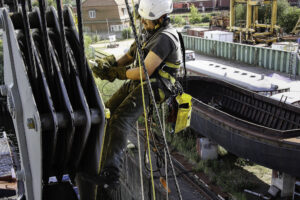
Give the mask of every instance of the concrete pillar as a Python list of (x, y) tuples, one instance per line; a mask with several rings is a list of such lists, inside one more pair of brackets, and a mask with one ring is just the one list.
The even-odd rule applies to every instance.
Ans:
[(280, 196), (283, 197), (291, 197), (293, 196), (293, 192), (296, 179), (290, 175), (285, 173), (279, 172), (275, 170), (272, 171), (272, 175), (271, 186), (269, 192), (270, 193), (271, 188), (274, 187), (278, 188), (280, 191)]
[(207, 138), (197, 138), (196, 145), (197, 143), (197, 151), (199, 155), (202, 160), (217, 159), (218, 155), (218, 145), (209, 139)]
[(294, 189), (293, 200), (300, 200), (300, 180), (297, 180), (295, 184)]

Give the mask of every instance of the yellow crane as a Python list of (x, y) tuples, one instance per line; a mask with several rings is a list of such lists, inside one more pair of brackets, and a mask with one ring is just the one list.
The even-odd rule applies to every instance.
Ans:
[[(280, 27), (276, 25), (277, 21), (277, 0), (230, 0), (230, 24), (228, 29), (236, 33), (236, 37), (245, 42), (250, 43), (254, 43), (252, 44), (263, 42), (268, 43), (272, 43), (278, 39), (277, 35), (278, 35)], [(235, 26), (236, 5), (242, 4), (246, 5), (246, 23), (244, 27), (239, 27)], [(259, 24), (258, 8), (261, 6), (269, 5), (267, 4), (271, 5), (271, 15), (270, 24)], [(260, 32), (262, 27), (265, 30), (262, 32)]]

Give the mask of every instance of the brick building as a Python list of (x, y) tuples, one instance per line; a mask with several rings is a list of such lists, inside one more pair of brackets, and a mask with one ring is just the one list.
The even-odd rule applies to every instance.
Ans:
[[(124, 0), (85, 0), (82, 4), (82, 14), (84, 30), (88, 32), (98, 32), (107, 33), (109, 28), (110, 34), (116, 34), (122, 32), (122, 30), (130, 26), (129, 21), (129, 17)], [(129, 6), (132, 7), (132, 5)], [(130, 3), (131, 5), (131, 0)]]

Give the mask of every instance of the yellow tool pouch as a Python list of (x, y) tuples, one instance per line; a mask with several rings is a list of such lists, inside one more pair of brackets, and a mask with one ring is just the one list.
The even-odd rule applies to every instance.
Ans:
[(176, 122), (175, 129), (175, 133), (177, 133), (181, 131), (190, 126), (191, 115), (192, 109), (192, 104), (191, 99), (192, 101), (192, 96), (188, 94), (184, 93), (180, 94), (177, 97), (176, 95), (176, 100), (178, 108)]

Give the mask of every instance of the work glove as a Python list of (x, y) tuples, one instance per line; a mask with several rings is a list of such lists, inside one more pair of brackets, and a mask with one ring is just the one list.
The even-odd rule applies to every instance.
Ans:
[(129, 55), (133, 58), (135, 58), (136, 53), (137, 49), (137, 47), (136, 42), (135, 42), (131, 44), (130, 48), (127, 53)]
[(110, 55), (100, 59), (95, 60), (95, 62), (92, 66), (91, 68), (94, 74), (98, 77), (102, 79), (107, 80), (111, 82), (118, 78), (122, 80), (126, 79), (126, 68), (122, 67), (117, 67), (117, 63), (115, 58), (114, 55)]
[(125, 80), (127, 79), (126, 74), (126, 67), (119, 67), (107, 65), (106, 63), (100, 63), (100, 65), (97, 61), (99, 60), (96, 60), (97, 65), (92, 66), (92, 68), (91, 68), (94, 74), (98, 77), (103, 80), (107, 80), (111, 82), (112, 82), (117, 78), (121, 80)]
[(110, 77), (114, 77), (120, 80), (125, 80), (127, 79), (126, 74), (127, 68), (123, 66), (121, 67), (115, 67), (109, 68), (108, 73)]
[(117, 67), (117, 62), (114, 56), (115, 55), (111, 55), (107, 56), (103, 58), (95, 60), (95, 61), (97, 64), (98, 68), (104, 68)]
[(109, 66), (113, 67), (117, 67), (117, 63), (116, 59), (114, 55), (110, 55), (103, 58), (103, 60), (109, 64)]

